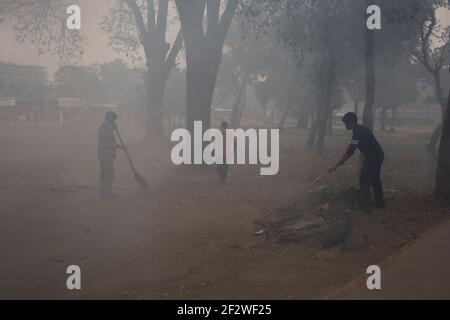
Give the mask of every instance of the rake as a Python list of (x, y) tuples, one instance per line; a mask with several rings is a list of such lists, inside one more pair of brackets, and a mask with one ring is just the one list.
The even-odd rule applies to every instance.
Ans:
[(300, 197), (303, 194), (314, 186), (319, 182), (329, 175), (329, 172), (326, 172), (326, 173), (317, 178), (310, 184), (297, 193), (283, 204), (275, 209), (266, 214), (265, 216), (257, 221), (261, 221), (265, 220), (271, 216), (278, 211), (282, 209), (287, 207)]

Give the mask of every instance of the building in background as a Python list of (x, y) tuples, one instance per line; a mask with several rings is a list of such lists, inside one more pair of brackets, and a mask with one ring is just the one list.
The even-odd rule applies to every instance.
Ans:
[(80, 96), (79, 91), (73, 90), (76, 94), (66, 96), (60, 92), (55, 92), (54, 87), (48, 80), (47, 72), (46, 68), (39, 66), (32, 66), (4, 63), (0, 63), (0, 120), (5, 121), (42, 122), (55, 122), (77, 124), (97, 124), (101, 122), (106, 111), (114, 110), (119, 113), (117, 105), (93, 103)]
[(53, 121), (58, 117), (57, 105), (49, 101), (50, 88), (46, 68), (41, 66), (34, 66), (5, 63), (0, 63), (0, 120), (18, 120), (38, 122), (42, 120)]
[(49, 86), (46, 68), (41, 66), (33, 66), (3, 63), (0, 62), (0, 98), (14, 98), (17, 100), (45, 100), (48, 93), (48, 88)]

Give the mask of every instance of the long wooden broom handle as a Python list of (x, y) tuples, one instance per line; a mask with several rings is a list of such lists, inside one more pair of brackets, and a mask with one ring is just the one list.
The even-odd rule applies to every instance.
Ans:
[[(126, 156), (133, 171), (135, 171), (135, 168), (131, 159), (129, 156), (128, 152), (125, 148), (124, 152), (125, 151)], [(115, 128), (115, 131), (119, 140), (121, 144), (121, 145), (125, 147), (125, 145), (123, 141), (119, 132), (118, 128)]]

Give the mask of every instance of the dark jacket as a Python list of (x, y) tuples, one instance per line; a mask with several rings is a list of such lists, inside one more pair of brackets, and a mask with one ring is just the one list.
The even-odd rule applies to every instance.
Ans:
[(384, 157), (384, 153), (379, 143), (371, 131), (366, 127), (361, 125), (357, 125), (353, 130), (353, 134), (351, 142), (347, 150), (347, 155), (352, 156), (356, 149), (359, 149), (363, 155), (365, 159), (371, 162), (377, 162), (382, 161)]

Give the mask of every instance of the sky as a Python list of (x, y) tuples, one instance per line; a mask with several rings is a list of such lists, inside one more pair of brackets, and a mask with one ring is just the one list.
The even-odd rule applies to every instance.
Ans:
[[(109, 7), (114, 3), (110, 0), (81, 0), (79, 5), (81, 9), (81, 32), (87, 37), (87, 41), (82, 59), (78, 64), (91, 64), (95, 62), (105, 62), (113, 60), (115, 58), (121, 58), (126, 60), (126, 56), (114, 52), (108, 44), (108, 38), (101, 29), (99, 24), (108, 13)], [(2, 47), (0, 50), (0, 61), (4, 62), (31, 65), (41, 65), (46, 66), (50, 77), (57, 69), (59, 65), (59, 57), (48, 54), (39, 54), (37, 50), (32, 44), (26, 43), (16, 43), (14, 39), (14, 33), (11, 28), (3, 26), (0, 32), (0, 36)]]
[[(81, 31), (87, 38), (87, 44), (85, 48), (85, 54), (79, 64), (88, 65), (97, 62), (107, 62), (117, 58), (121, 58), (127, 60), (126, 56), (114, 52), (108, 44), (108, 39), (101, 29), (99, 24), (108, 13), (109, 9), (116, 0), (80, 0), (79, 4), (81, 8), (82, 16), (82, 26)], [(59, 61), (58, 57), (47, 54), (39, 54), (36, 48), (32, 45), (28, 43), (16, 43), (14, 39), (14, 33), (11, 27), (2, 25), (0, 31), (0, 38), (2, 45), (0, 49), (0, 61), (4, 62), (31, 65), (41, 65), (46, 67), (50, 79), (59, 66)], [(450, 12), (446, 10), (439, 10), (438, 16), (442, 24), (446, 25), (450, 25)], [(169, 34), (169, 38), (174, 35)]]

